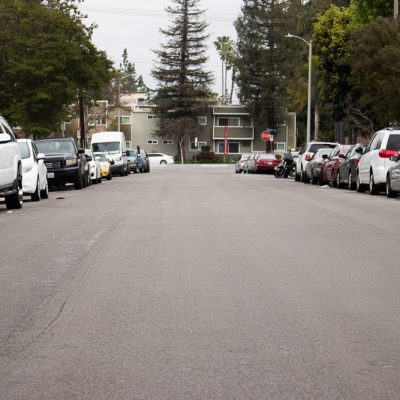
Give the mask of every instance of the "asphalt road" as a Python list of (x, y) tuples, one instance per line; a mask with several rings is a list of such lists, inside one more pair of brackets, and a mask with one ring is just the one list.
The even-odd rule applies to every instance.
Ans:
[(399, 232), (400, 200), (302, 184), (263, 175), (236, 175), (232, 167), (175, 166), (153, 169), (151, 173), (118, 178), (81, 191), (68, 190), (50, 193), (50, 200), (34, 203), (26, 202), (22, 210), (9, 213), (0, 203), (0, 400), (6, 400), (194, 400), (301, 399), (396, 400), (400, 398), (400, 237)]

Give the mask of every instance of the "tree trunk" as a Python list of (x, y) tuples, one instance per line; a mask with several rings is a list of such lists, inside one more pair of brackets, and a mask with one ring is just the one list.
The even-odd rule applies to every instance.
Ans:
[(221, 76), (222, 80), (222, 86), (221, 99), (221, 103), (224, 104), (224, 85), (225, 87), (224, 80), (224, 62), (222, 59), (222, 72)]
[(86, 141), (85, 122), (84, 103), (84, 101), (83, 96), (79, 96), (79, 102), (80, 122), (80, 144), (81, 148), (86, 148)]
[(184, 144), (182, 140), (179, 140), (180, 153), (181, 163), (182, 164), (184, 164), (184, 148), (183, 150)]
[(233, 96), (234, 87), (236, 76), (236, 71), (234, 67), (232, 67), (232, 77), (231, 88), (229, 100), (231, 105), (232, 104)]
[(225, 61), (225, 78), (224, 83), (225, 81), (224, 92), (224, 103), (226, 106), (227, 102), (227, 70), (228, 72), (227, 65), (227, 61)]

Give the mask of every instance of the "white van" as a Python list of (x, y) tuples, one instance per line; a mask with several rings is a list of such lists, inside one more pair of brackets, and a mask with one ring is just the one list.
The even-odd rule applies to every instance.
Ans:
[(92, 151), (96, 156), (96, 153), (102, 153), (106, 155), (107, 159), (109, 159), (111, 163), (111, 169), (113, 174), (116, 173), (120, 174), (121, 176), (128, 175), (127, 148), (124, 133), (122, 132), (108, 131), (110, 132), (101, 132), (92, 134), (91, 143)]

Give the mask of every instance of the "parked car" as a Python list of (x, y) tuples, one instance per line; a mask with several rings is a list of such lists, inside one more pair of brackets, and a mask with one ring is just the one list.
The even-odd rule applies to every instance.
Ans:
[(137, 163), (137, 150), (135, 149), (129, 148), (129, 156), (127, 156), (128, 163), (128, 167), (129, 173), (138, 173), (139, 171)]
[(246, 161), (250, 154), (242, 154), (240, 159), (236, 162), (235, 167), (235, 172), (238, 173), (242, 173), (243, 171), (243, 166), (245, 162)]
[(400, 192), (400, 154), (398, 154), (391, 157), (390, 160), (396, 163), (393, 166), (389, 168), (387, 175), (386, 182), (386, 193), (387, 197), (392, 198), (396, 197)]
[(112, 179), (111, 162), (109, 161), (104, 153), (98, 153), (94, 154), (96, 162), (97, 161), (99, 161), (100, 165), (101, 178), (106, 178), (104, 179), (110, 180)]
[(73, 139), (74, 138), (60, 138), (58, 139), (49, 139), (39, 140), (35, 142), (37, 147), (40, 152), (45, 154), (45, 162), (47, 169), (47, 178), (50, 186), (63, 186), (68, 183), (73, 183), (76, 190), (80, 190), (87, 185), (86, 165), (86, 160), (84, 156), (85, 150), (83, 149), (78, 149)]
[(159, 165), (174, 164), (174, 160), (173, 156), (165, 155), (167, 154), (157, 153), (148, 153), (148, 157), (149, 159), (150, 165)]
[(347, 187), (348, 189), (353, 190), (356, 188), (356, 182), (357, 166), (363, 154), (366, 145), (360, 144), (356, 144), (351, 147), (346, 156), (344, 160), (340, 165), (338, 178), (339, 180), (339, 186)]
[(274, 172), (274, 168), (280, 164), (280, 160), (276, 158), (275, 154), (270, 153), (266, 153), (264, 154), (260, 154), (255, 158), (254, 171), (256, 173), (264, 172), (268, 172), (272, 173)]
[(243, 165), (243, 173), (254, 173), (255, 171), (255, 158), (256, 158), (258, 154), (250, 154)]
[(129, 151), (127, 149), (124, 133), (120, 132), (113, 132), (100, 132), (92, 134), (91, 144), (91, 148), (94, 153), (104, 153), (110, 161), (113, 160), (114, 162), (111, 166), (112, 172), (113, 174), (117, 173), (121, 176), (125, 176), (128, 175), (128, 165), (127, 156), (129, 155)]
[(6, 120), (0, 116), (0, 197), (4, 197), (6, 206), (9, 209), (20, 209), (23, 205), (23, 184), (22, 161), (20, 150), (15, 136), (11, 128)]
[(29, 139), (19, 139), (17, 140), (20, 150), (22, 159), (23, 179), (23, 191), (24, 195), (30, 195), (32, 201), (39, 201), (42, 199), (48, 199), (48, 193), (47, 168), (44, 163), (45, 155), (39, 152), (35, 144)]
[(137, 155), (136, 161), (138, 170), (142, 173), (146, 173), (150, 172), (150, 162), (147, 152), (142, 149), (141, 148)]
[(345, 158), (347, 153), (352, 146), (350, 145), (346, 145), (338, 144), (333, 150), (329, 156), (322, 162), (321, 167), (320, 179), (319, 180), (321, 186), (326, 184), (336, 187), (338, 183), (339, 169)]
[(376, 132), (367, 146), (364, 153), (359, 162), (357, 168), (357, 177), (356, 186), (358, 192), (364, 192), (368, 189), (372, 195), (384, 190), (386, 185), (387, 176), (389, 168), (393, 166), (396, 163), (390, 159), (393, 156), (398, 154), (400, 150), (400, 128), (386, 128), (377, 132)]
[(312, 155), (319, 149), (324, 148), (334, 148), (339, 143), (327, 142), (309, 142), (299, 153), (299, 155), (296, 161), (296, 170), (295, 181), (304, 181), (304, 179), (307, 179), (305, 171), (307, 164), (311, 159)]
[(85, 151), (85, 155), (86, 159), (89, 169), (89, 177), (90, 181), (94, 184), (100, 183), (102, 182), (101, 171), (100, 161), (95, 159), (94, 155), (90, 149), (86, 149)]
[(319, 181), (321, 169), (321, 166), (324, 160), (328, 158), (332, 151), (332, 148), (321, 148), (314, 153), (310, 160), (307, 164), (305, 174), (306, 172), (306, 178), (302, 181), (306, 182), (310, 182), (313, 184), (317, 184)]

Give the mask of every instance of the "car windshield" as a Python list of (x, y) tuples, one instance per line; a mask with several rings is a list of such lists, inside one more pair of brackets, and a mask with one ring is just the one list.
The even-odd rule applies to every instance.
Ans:
[(21, 154), (22, 159), (26, 159), (30, 157), (30, 150), (28, 144), (25, 142), (18, 142), (18, 144)]
[(128, 157), (133, 158), (137, 156), (137, 150), (129, 149), (130, 153), (130, 156)]
[(400, 135), (398, 134), (391, 134), (388, 139), (387, 146), (387, 150), (400, 151)]
[(337, 144), (319, 143), (315, 143), (310, 146), (309, 152), (315, 152), (320, 149), (323, 148), (332, 148), (332, 149), (336, 147), (337, 145)]
[(104, 142), (102, 143), (94, 143), (92, 144), (93, 150), (93, 152), (101, 152), (107, 154), (116, 154), (120, 153), (120, 143), (118, 142)]
[(45, 155), (58, 154), (63, 154), (68, 153), (75, 154), (76, 151), (73, 142), (69, 140), (47, 140), (35, 142), (37, 147), (41, 153), (44, 153)]

